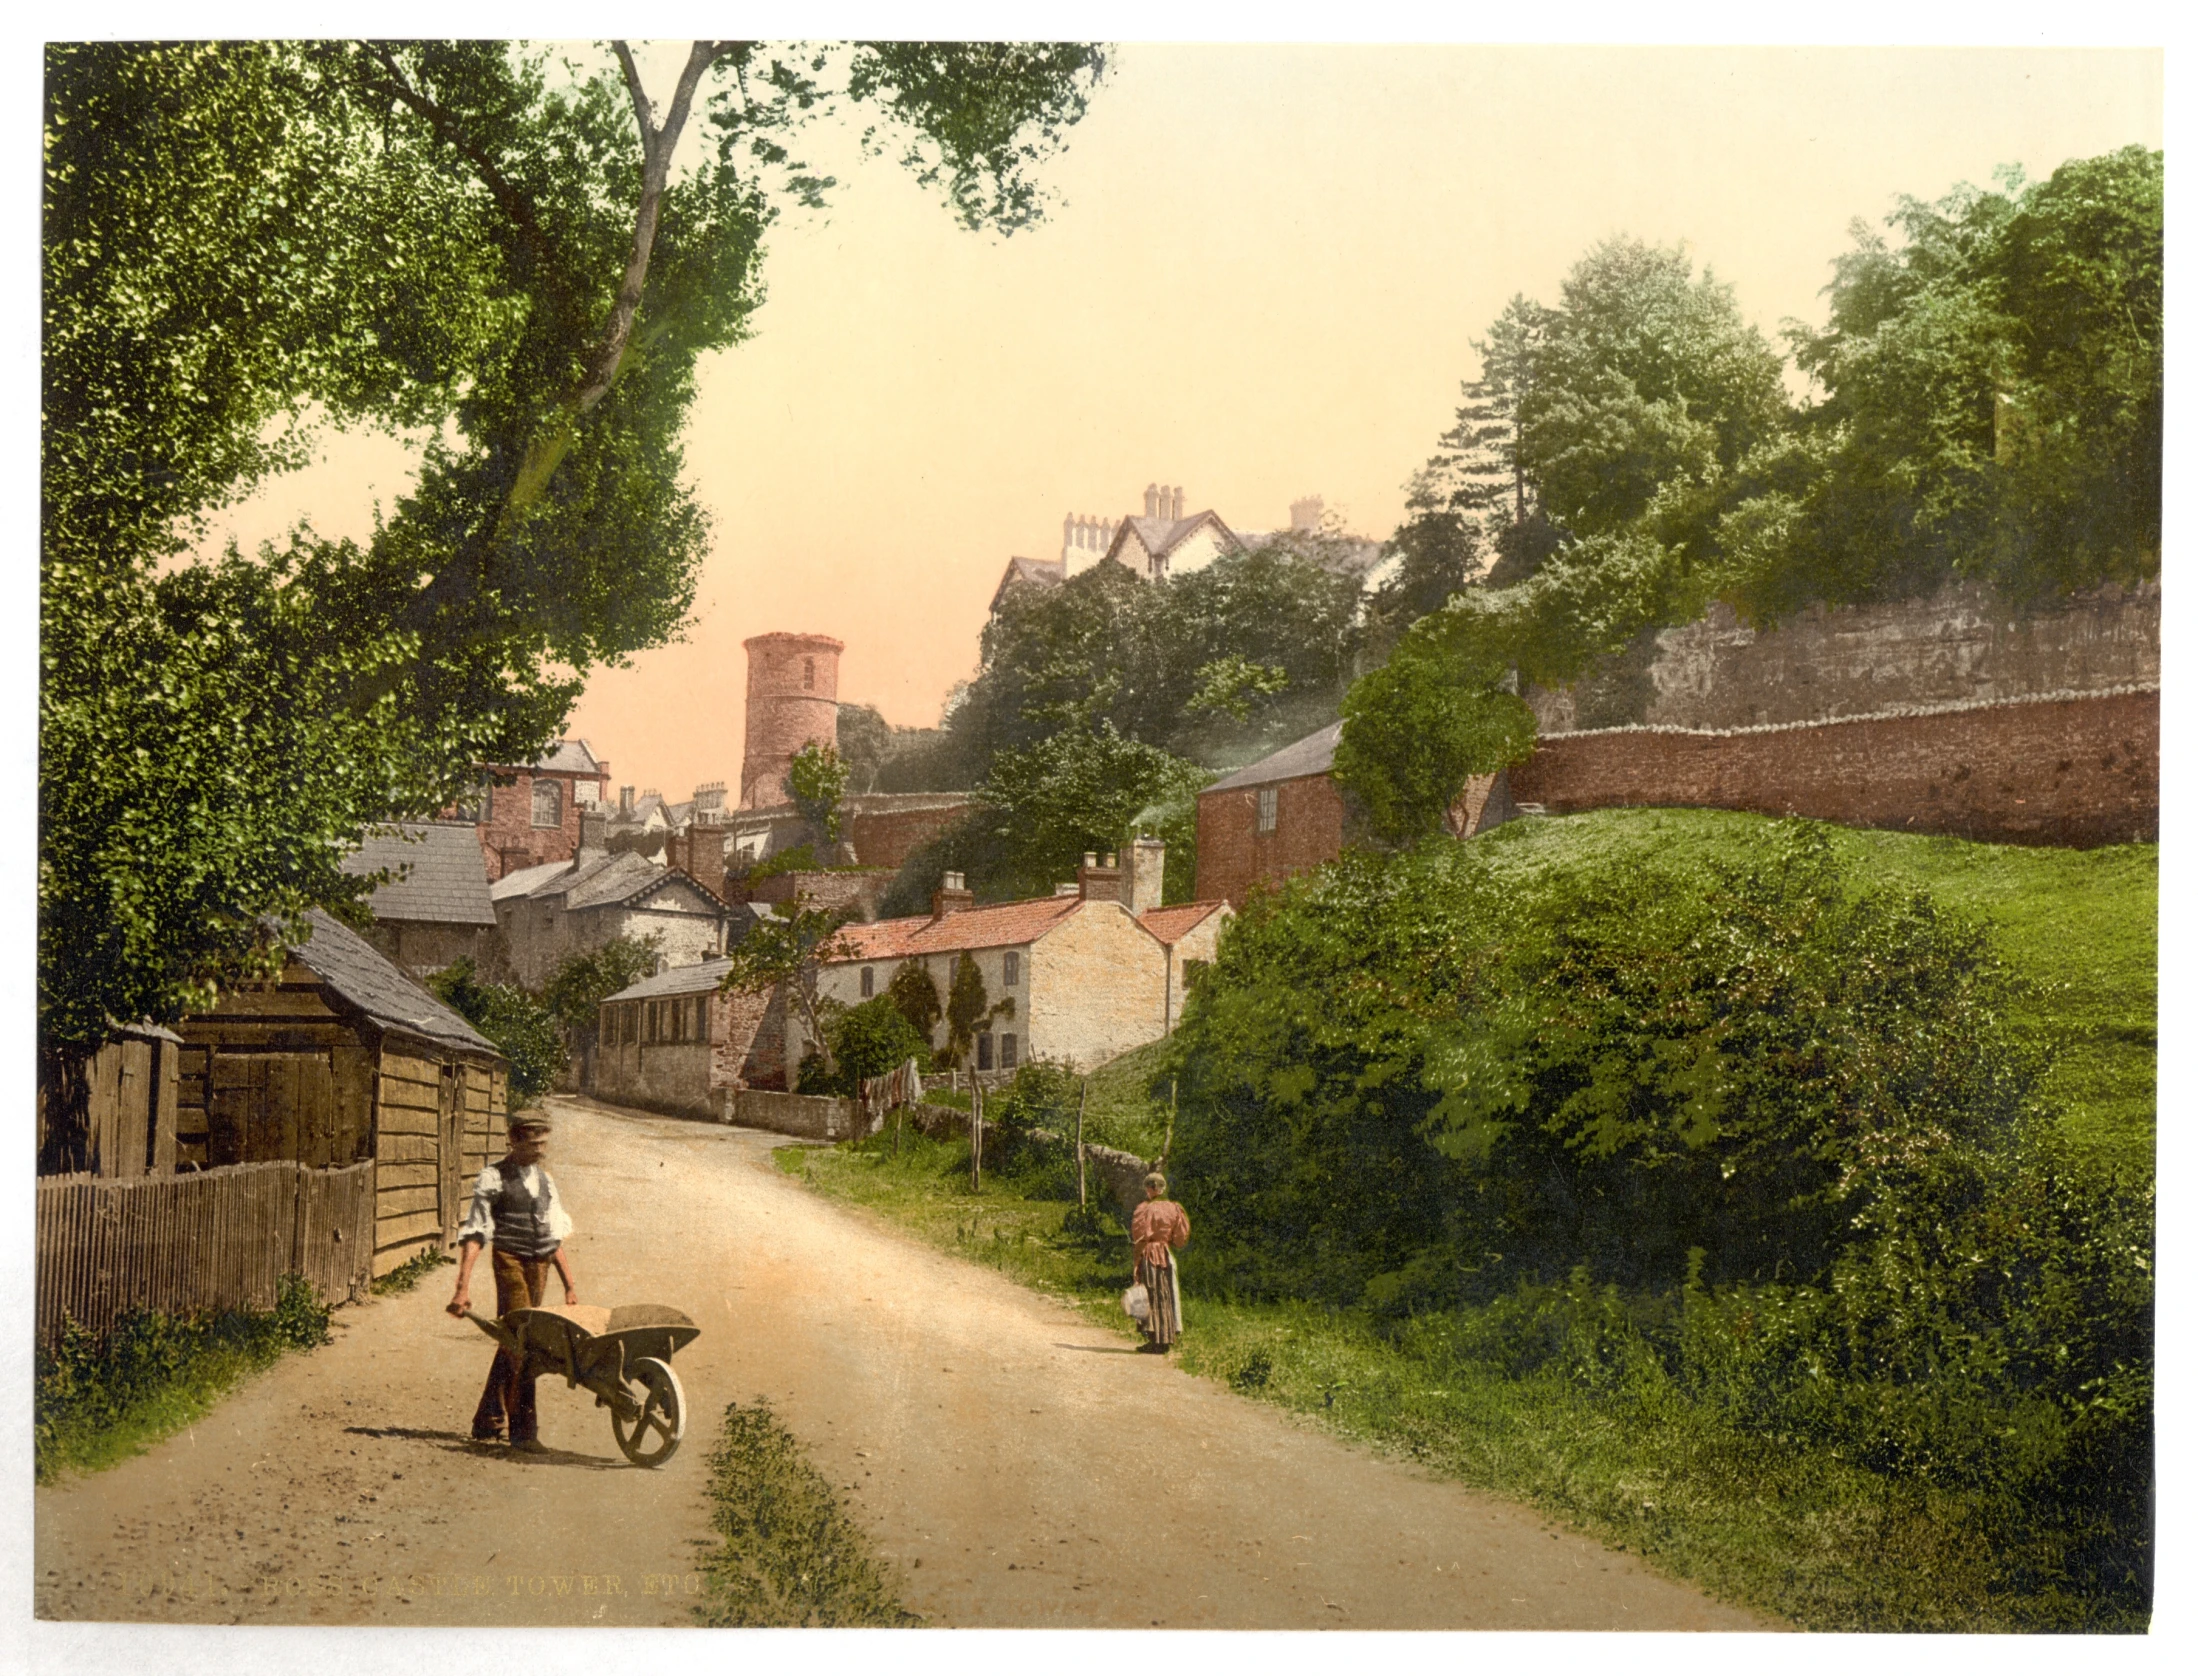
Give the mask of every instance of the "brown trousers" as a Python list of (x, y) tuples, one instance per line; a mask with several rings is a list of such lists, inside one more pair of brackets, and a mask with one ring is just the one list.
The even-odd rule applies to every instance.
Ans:
[[(479, 1441), (506, 1436), (514, 1443), (535, 1441), (537, 1432), (535, 1380), (523, 1377), (520, 1363), (501, 1347), (496, 1353), (472, 1425), (472, 1436)], [(512, 1311), (541, 1305), (552, 1264), (549, 1258), (523, 1259), (491, 1246), (490, 1255), (497, 1296), (496, 1313), (499, 1318)]]

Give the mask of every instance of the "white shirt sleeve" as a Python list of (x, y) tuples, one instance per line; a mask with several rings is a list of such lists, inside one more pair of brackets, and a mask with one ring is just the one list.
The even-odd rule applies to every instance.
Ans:
[(461, 1244), (468, 1239), (480, 1239), (485, 1246), (493, 1244), (494, 1224), (493, 1205), (501, 1187), (500, 1176), (494, 1166), (488, 1166), (477, 1178), (466, 1214), (460, 1226), (458, 1238)]

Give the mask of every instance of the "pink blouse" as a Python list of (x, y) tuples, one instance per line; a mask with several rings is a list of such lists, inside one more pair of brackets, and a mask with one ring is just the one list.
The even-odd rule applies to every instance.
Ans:
[(1138, 1258), (1148, 1264), (1165, 1265), (1170, 1262), (1170, 1249), (1184, 1246), (1190, 1235), (1189, 1217), (1181, 1205), (1169, 1200), (1149, 1200), (1137, 1205), (1132, 1217), (1130, 1237)]

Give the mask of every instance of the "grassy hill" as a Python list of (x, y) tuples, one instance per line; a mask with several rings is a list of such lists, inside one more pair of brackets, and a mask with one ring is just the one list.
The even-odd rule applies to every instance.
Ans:
[[(2055, 1055), (2046, 1093), (2064, 1109), (2069, 1132), (2098, 1161), (2151, 1170), (2154, 1143), (2157, 1004), (2158, 846), (2133, 845), (2084, 850), (2034, 848), (1829, 827), (1841, 856), (1890, 889), (1926, 889), (1939, 904), (1989, 923), (2003, 957), (2030, 985), (2013, 1022)], [(1766, 823), (1764, 817), (1742, 813), (1677, 809), (1613, 809), (1573, 816), (1523, 818), (1476, 840), (1502, 866), (1529, 871), (1646, 851), (1739, 859), (1746, 836)], [(1151, 1044), (1108, 1064), (1092, 1076), (1087, 1126), (1092, 1138), (1150, 1155), (1159, 1150), (1167, 1114), (1145, 1091), (1159, 1060), (1162, 1044)]]

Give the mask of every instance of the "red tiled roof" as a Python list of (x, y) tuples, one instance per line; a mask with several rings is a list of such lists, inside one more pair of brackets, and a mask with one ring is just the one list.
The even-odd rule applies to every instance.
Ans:
[(1163, 944), (1171, 946), (1209, 916), (1223, 909), (1227, 905), (1222, 900), (1178, 904), (1147, 910), (1140, 918), (1142, 924)]
[(852, 951), (833, 964), (901, 958), (917, 955), (1028, 944), (1040, 938), (1083, 904), (1079, 896), (1054, 896), (955, 911), (940, 919), (924, 916), (849, 925), (839, 933), (840, 945)]

